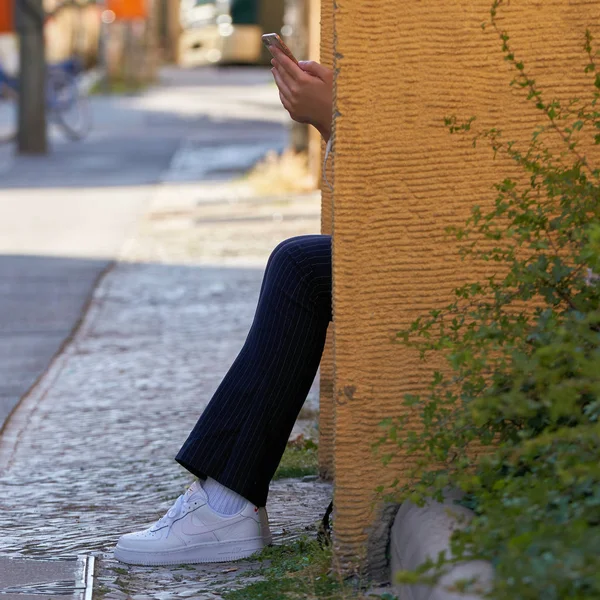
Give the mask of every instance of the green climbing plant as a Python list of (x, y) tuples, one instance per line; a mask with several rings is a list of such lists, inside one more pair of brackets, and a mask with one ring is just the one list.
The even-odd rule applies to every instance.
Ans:
[[(397, 335), (400, 342), (418, 350), (424, 361), (432, 354), (444, 356), (448, 367), (435, 372), (426, 392), (405, 396), (404, 403), (420, 415), (420, 428), (412, 428), (408, 416), (384, 421), (381, 438), (375, 445), (387, 463), (401, 450), (414, 457), (413, 483), (401, 487), (397, 480), (381, 492), (420, 503), (432, 496), (441, 499), (447, 486), (458, 486), (465, 494), (464, 501), (475, 510), (475, 518), (452, 538), (452, 554), (425, 563), (417, 572), (399, 574), (402, 581), (435, 581), (451, 563), (469, 558), (491, 560), (497, 573), (492, 588), (484, 592), (491, 598), (506, 600), (600, 599), (600, 278), (600, 170), (593, 159), (600, 141), (600, 73), (592, 33), (586, 30), (582, 43), (590, 85), (588, 96), (564, 101), (549, 99), (512, 48), (509, 35), (497, 20), (504, 0), (494, 0), (487, 25), (498, 34), (504, 59), (515, 69), (511, 85), (519, 89), (543, 116), (543, 123), (533, 131), (528, 145), (508, 140), (500, 127), (477, 132), (477, 119), (446, 118), (451, 134), (472, 136), (474, 144), (488, 143), (494, 154), (509, 156), (522, 175), (506, 178), (495, 186), (496, 195), (492, 208), (474, 207), (466, 225), (448, 231), (458, 240), (462, 258), (490, 264), (490, 277), (456, 288), (453, 302), (418, 319)], [(461, 584), (463, 591), (476, 589), (475, 581)]]

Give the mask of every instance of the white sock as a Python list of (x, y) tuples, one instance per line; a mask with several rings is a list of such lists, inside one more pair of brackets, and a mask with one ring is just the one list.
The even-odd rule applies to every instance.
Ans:
[(234, 491), (224, 486), (215, 480), (209, 477), (205, 481), (201, 482), (202, 486), (208, 497), (208, 504), (213, 510), (223, 515), (232, 515), (240, 511), (248, 501), (246, 499)]

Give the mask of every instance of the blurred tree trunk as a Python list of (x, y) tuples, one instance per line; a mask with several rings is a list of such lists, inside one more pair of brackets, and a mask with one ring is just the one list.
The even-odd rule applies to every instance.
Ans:
[(42, 0), (16, 0), (16, 23), (20, 41), (19, 109), (18, 130), (18, 152), (24, 154), (46, 154), (48, 150), (47, 137), (46, 108), (46, 92), (45, 87), (46, 71), (43, 29), (45, 15)]
[(138, 47), (141, 51), (142, 75), (142, 83), (150, 83), (155, 81), (157, 77), (160, 61), (159, 42), (159, 28), (161, 8), (160, 0), (148, 0), (148, 17), (146, 21), (142, 36), (138, 43)]
[(163, 56), (164, 60), (177, 64), (179, 61), (179, 40), (181, 32), (180, 11), (180, 0), (160, 0), (162, 4), (160, 18), (161, 45), (164, 52)]

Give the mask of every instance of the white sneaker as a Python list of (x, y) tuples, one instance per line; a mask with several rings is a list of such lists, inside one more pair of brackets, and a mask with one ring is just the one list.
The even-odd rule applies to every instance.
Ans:
[(161, 565), (218, 562), (226, 562), (248, 557), (272, 542), (266, 509), (259, 509), (248, 501), (239, 513), (229, 516), (221, 516), (208, 505), (207, 496), (199, 482), (195, 482), (185, 493), (178, 498), (172, 507), (160, 520), (145, 530), (124, 535), (119, 540), (114, 551), (115, 558), (124, 563), (140, 565)]

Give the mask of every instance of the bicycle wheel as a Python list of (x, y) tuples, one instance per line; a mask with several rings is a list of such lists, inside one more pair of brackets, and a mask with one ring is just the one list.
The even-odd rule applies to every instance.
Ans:
[(16, 140), (18, 125), (18, 93), (6, 84), (0, 86), (0, 144), (10, 143)]
[(54, 69), (48, 72), (47, 91), (47, 106), (52, 120), (60, 127), (67, 137), (73, 140), (80, 140), (88, 134), (91, 128), (91, 113), (88, 98), (79, 91), (76, 77), (62, 70)]

